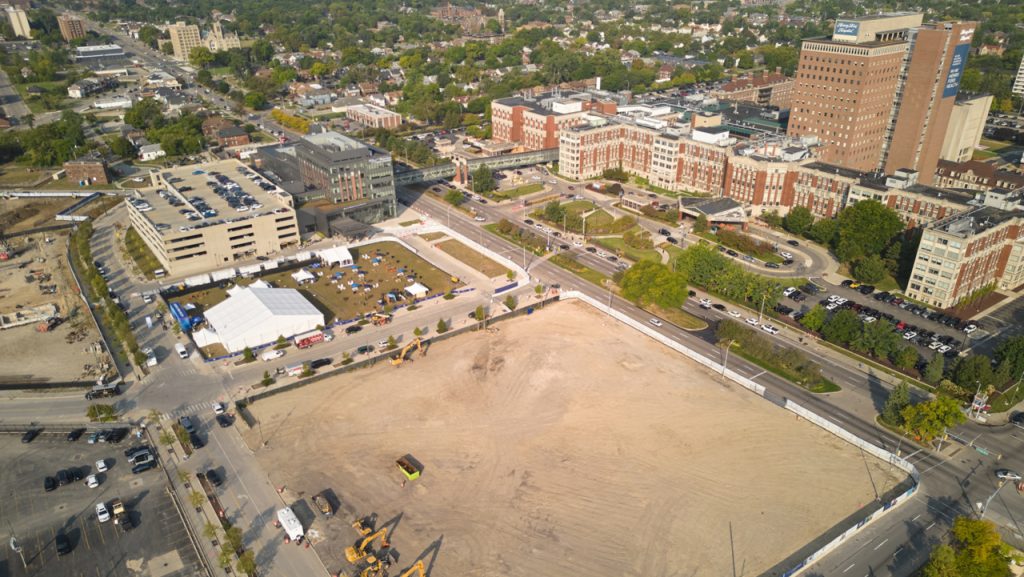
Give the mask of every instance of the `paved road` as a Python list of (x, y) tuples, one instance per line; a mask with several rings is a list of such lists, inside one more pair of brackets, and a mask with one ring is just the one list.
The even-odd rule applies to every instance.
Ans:
[(0, 71), (0, 102), (7, 117), (12, 118), (21, 118), (30, 114), (31, 111), (22, 99), (5, 72)]

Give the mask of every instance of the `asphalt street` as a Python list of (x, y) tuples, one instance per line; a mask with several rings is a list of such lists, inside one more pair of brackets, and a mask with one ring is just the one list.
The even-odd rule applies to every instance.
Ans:
[(30, 110), (11, 83), (9, 78), (5, 72), (0, 71), (0, 102), (7, 117), (12, 118), (20, 118), (31, 114)]

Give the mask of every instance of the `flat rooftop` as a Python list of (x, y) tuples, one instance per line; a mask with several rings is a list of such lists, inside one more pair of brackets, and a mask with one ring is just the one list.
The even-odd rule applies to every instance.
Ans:
[[(162, 235), (173, 235), (193, 229), (231, 222), (236, 222), (284, 210), (291, 210), (290, 196), (268, 179), (236, 160), (223, 160), (218, 162), (184, 166), (160, 171), (161, 186), (140, 189), (135, 197), (129, 198)], [(139, 207), (143, 203), (149, 206), (148, 210)]]
[(1024, 211), (1006, 211), (993, 207), (979, 207), (969, 211), (935, 223), (929, 228), (957, 236), (965, 239), (981, 233), (1008, 220), (1016, 218), (1024, 218)]

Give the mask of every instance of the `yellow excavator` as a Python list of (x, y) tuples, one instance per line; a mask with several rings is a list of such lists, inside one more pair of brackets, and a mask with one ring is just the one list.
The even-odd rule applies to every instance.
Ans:
[[(375, 556), (370, 556), (369, 545), (379, 537), (381, 540), (381, 549), (385, 549), (391, 546), (387, 539), (387, 528), (382, 528), (371, 535), (366, 537), (359, 541), (357, 545), (348, 547), (345, 551), (346, 559), (351, 563), (355, 563), (361, 560), (365, 559), (372, 565), (378, 561)], [(371, 558), (367, 559), (368, 555)]]
[(416, 338), (403, 348), (399, 354), (391, 359), (391, 364), (394, 366), (401, 366), (406, 360), (407, 355), (411, 349), (415, 347), (419, 351), (421, 355), (425, 353), (422, 345), (422, 341), (420, 338)]
[(425, 577), (425, 566), (423, 560), (420, 560), (404, 572), (398, 577), (410, 577), (415, 574), (419, 577)]
[(358, 531), (360, 535), (364, 536), (368, 535), (373, 532), (372, 525), (368, 524), (364, 518), (359, 518), (352, 523), (352, 527)]

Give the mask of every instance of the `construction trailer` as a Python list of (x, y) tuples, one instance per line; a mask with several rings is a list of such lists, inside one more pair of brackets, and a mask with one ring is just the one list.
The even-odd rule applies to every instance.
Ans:
[(297, 541), (304, 537), (304, 531), (301, 523), (290, 506), (277, 510), (277, 515), (278, 521), (292, 542)]

